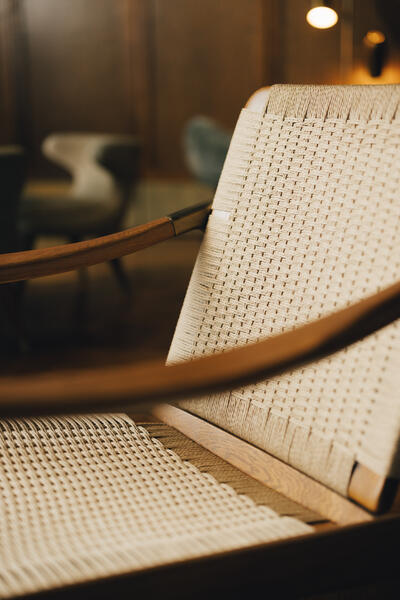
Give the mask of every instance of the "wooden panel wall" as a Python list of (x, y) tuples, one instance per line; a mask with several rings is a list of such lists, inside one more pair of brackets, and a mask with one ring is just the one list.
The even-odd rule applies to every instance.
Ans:
[[(19, 92), (18, 102), (25, 107), (23, 134), (18, 136), (12, 126), (2, 141), (12, 138), (28, 146), (31, 153), (34, 174), (58, 174), (41, 158), (40, 145), (44, 137), (53, 131), (74, 130), (138, 133), (145, 142), (145, 165), (148, 172), (163, 174), (184, 174), (181, 145), (182, 127), (190, 116), (201, 113), (215, 117), (228, 127), (233, 127), (239, 111), (249, 94), (266, 80), (270, 62), (268, 57), (273, 36), (266, 37), (272, 22), (273, 9), (279, 0), (201, 0), (49, 0), (0, 0), (4, 3), (19, 3), (14, 7), (20, 22), (18, 33), (24, 39), (25, 47), (19, 46), (18, 55), (23, 54), (24, 70), (19, 65), (13, 81), (24, 79), (25, 90)], [(15, 121), (12, 99), (2, 110), (2, 119), (10, 123)], [(2, 15), (0, 19), (6, 30), (11, 19)], [(16, 71), (16, 66), (9, 63), (10, 69)]]
[(321, 30), (311, 27), (306, 21), (305, 16), (310, 8), (310, 0), (286, 0), (282, 12), (282, 46), (284, 54), (282, 58), (282, 81), (293, 83), (337, 83), (340, 78), (339, 69), (340, 47), (340, 29), (338, 25), (328, 30)]
[[(253, 91), (262, 85), (266, 74), (264, 27), (264, 12), (265, 2), (258, 0), (205, 0), (194, 2), (186, 0), (155, 0), (155, 88), (157, 92), (156, 116), (157, 120), (156, 134), (157, 164), (175, 171), (182, 162), (175, 140), (179, 141), (185, 121), (194, 114), (210, 114), (227, 127), (232, 127), (242, 106)], [(171, 153), (171, 143), (174, 149)]]
[(29, 0), (25, 2), (25, 15), (29, 49), (27, 58), (29, 78), (30, 96), (29, 100), (32, 122), (32, 144), (35, 157), (40, 155), (40, 143), (50, 132), (75, 130), (123, 132), (130, 128), (130, 109), (128, 102), (126, 70), (127, 57), (122, 32), (122, 3), (103, 0)]
[[(327, 31), (314, 30), (304, 21), (310, 0), (0, 0), (0, 143), (19, 142), (27, 146), (32, 158), (33, 175), (56, 174), (41, 157), (40, 144), (47, 134), (56, 130), (100, 131), (138, 133), (144, 141), (144, 164), (146, 173), (180, 175), (185, 174), (181, 146), (182, 130), (187, 118), (200, 113), (214, 117), (227, 127), (233, 127), (239, 111), (249, 94), (259, 86), (277, 82), (324, 83), (345, 81), (340, 66), (342, 28), (338, 25)], [(362, 38), (368, 28), (381, 26), (373, 0), (336, 0), (337, 5), (353, 5), (355, 17), (354, 40), (355, 69), (347, 77), (348, 81), (364, 82), (368, 74), (363, 69)], [(384, 72), (383, 81), (399, 79), (399, 72), (392, 68)]]
[(25, 66), (26, 49), (24, 45), (25, 38), (23, 22), (21, 18), (21, 0), (0, 0), (0, 144), (6, 144), (18, 142), (25, 144), (27, 140), (25, 135), (27, 128), (27, 107), (25, 102), (27, 85), (27, 76)]

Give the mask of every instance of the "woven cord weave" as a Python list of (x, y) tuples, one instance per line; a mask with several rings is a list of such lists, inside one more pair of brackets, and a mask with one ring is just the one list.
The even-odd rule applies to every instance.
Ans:
[(266, 506), (257, 506), (250, 498), (238, 494), (228, 485), (222, 484), (166, 448), (130, 419), (121, 415), (108, 416), (7, 421), (0, 422), (0, 598), (6, 598), (136, 570), (309, 532), (312, 528), (292, 518), (279, 516)]
[[(169, 355), (169, 362), (185, 360), (278, 334), (355, 302), (400, 279), (400, 202), (399, 198), (400, 120), (400, 85), (388, 86), (273, 86), (264, 115), (244, 109), (239, 119), (215, 197), (211, 216), (182, 310)], [(315, 364), (259, 384), (194, 401), (183, 402), (181, 406), (264, 449), (344, 494), (356, 459), (381, 475), (400, 475), (398, 444), (400, 427), (400, 329), (398, 321), (352, 347)]]

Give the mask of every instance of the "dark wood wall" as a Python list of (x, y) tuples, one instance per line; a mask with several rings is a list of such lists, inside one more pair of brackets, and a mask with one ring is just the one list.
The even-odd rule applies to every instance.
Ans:
[[(187, 119), (198, 113), (214, 117), (227, 127), (233, 127), (240, 109), (250, 93), (262, 85), (278, 82), (340, 82), (345, 77), (340, 67), (342, 30), (339, 26), (327, 31), (317, 31), (306, 24), (305, 15), (309, 7), (309, 0), (0, 0), (0, 143), (20, 142), (29, 148), (33, 175), (56, 174), (41, 156), (40, 145), (44, 137), (54, 131), (98, 131), (138, 133), (144, 141), (144, 166), (146, 173), (179, 175), (184, 173), (181, 146), (182, 129)], [(367, 77), (359, 50), (362, 37), (368, 28), (380, 26), (373, 0), (354, 0), (355, 22), (355, 57), (361, 69), (356, 74), (359, 80)], [(391, 80), (399, 75), (392, 69)]]
[[(183, 0), (156, 0), (155, 5), (154, 74), (156, 94), (155, 114), (157, 119), (155, 132), (156, 164), (165, 165), (173, 171), (179, 167), (181, 160), (174, 143), (187, 119), (195, 113), (210, 114), (226, 126), (232, 126), (239, 110), (249, 94), (260, 85), (268, 74), (265, 62), (264, 10), (265, 2), (258, 0), (249, 0), (245, 2), (238, 0), (205, 0), (194, 2)], [(171, 143), (175, 151), (171, 152)]]

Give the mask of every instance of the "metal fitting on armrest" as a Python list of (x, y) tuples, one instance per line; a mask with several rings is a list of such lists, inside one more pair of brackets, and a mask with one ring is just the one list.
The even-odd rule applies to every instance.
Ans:
[(207, 203), (203, 203), (182, 209), (167, 216), (172, 222), (176, 236), (194, 229), (205, 229), (206, 224), (211, 210), (211, 204)]

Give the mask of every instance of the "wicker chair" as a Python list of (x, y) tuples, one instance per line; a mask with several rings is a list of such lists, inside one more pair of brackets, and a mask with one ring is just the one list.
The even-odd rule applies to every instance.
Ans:
[[(1, 523), (6, 524), (1, 543), (0, 589), (3, 598), (47, 591), (75, 597), (105, 597), (124, 592), (176, 598), (203, 598), (205, 593), (243, 597), (264, 588), (269, 597), (285, 598), (359, 586), (359, 597), (398, 597), (397, 543), (400, 529), (396, 498), (400, 473), (400, 335), (400, 206), (398, 201), (400, 136), (400, 86), (275, 86), (251, 99), (239, 118), (212, 207), (199, 207), (100, 239), (57, 248), (0, 257), (0, 281), (14, 281), (72, 269), (127, 254), (195, 228), (205, 228), (205, 234), (169, 354), (169, 365), (147, 364), (0, 380), (2, 471)], [(124, 415), (150, 406), (159, 420)], [(373, 583), (377, 596), (361, 592)]]

